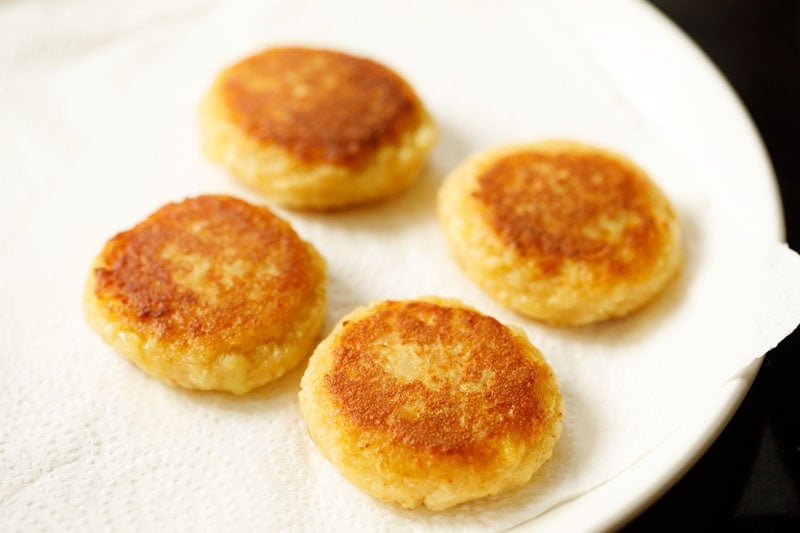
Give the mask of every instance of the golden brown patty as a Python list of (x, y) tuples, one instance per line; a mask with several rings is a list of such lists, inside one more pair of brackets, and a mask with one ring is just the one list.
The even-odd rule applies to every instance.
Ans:
[(527, 340), (524, 334), (453, 300), (430, 298), (408, 301), (386, 301), (355, 310), (342, 319), (331, 335), (316, 348), (301, 382), (300, 405), (311, 435), (323, 454), (353, 483), (373, 496), (411, 508), (421, 505), (437, 510), (523, 485), (550, 456), (561, 431), (562, 401), (556, 379), (541, 354)]
[(627, 314), (651, 300), (681, 269), (680, 231), (670, 203), (641, 169), (622, 156), (579, 143), (551, 141), (488, 151), (471, 158), (448, 178), (439, 197), (440, 216), (454, 256), (466, 273), (500, 302), (529, 316), (557, 324), (576, 325)]
[(242, 394), (281, 376), (310, 353), (325, 315), (325, 263), (311, 245), (300, 240), (291, 227), (264, 207), (257, 207), (227, 196), (202, 196), (162, 207), (138, 225), (111, 238), (95, 260), (87, 284), (84, 306), (89, 323), (105, 340), (154, 377), (186, 388), (224, 390)]
[(434, 126), (410, 85), (391, 70), (373, 61), (333, 51), (305, 48), (280, 47), (269, 49), (225, 69), (216, 80), (202, 107), (202, 122), (206, 149), (211, 158), (229, 168), (237, 177), (280, 203), (299, 208), (329, 208), (355, 204), (391, 195), (410, 184), (415, 178), (434, 139)]

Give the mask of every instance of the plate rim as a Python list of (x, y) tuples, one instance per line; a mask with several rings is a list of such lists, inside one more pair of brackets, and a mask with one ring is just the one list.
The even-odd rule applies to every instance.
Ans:
[[(551, 531), (562, 530), (566, 527), (587, 528), (587, 521), (573, 518), (584, 516), (590, 510), (596, 517), (588, 527), (596, 531), (616, 530), (628, 524), (670, 490), (705, 454), (725, 428), (747, 395), (762, 365), (765, 354), (761, 354), (735, 376), (719, 387), (704, 401), (699, 411), (673, 431), (658, 445), (616, 476), (574, 499), (559, 504), (512, 529), (520, 531)], [(768, 151), (752, 118), (742, 100), (724, 74), (703, 49), (679, 26), (653, 4), (645, 0), (628, 0), (618, 3), (639, 11), (646, 23), (659, 26), (671, 35), (670, 39), (683, 42), (718, 85), (717, 93), (725, 100), (723, 104), (733, 109), (742, 121), (754, 157), (759, 159), (767, 175), (753, 179), (764, 180), (763, 186), (769, 188), (769, 215), (773, 218), (762, 222), (775, 240), (782, 243), (786, 242), (785, 218), (779, 186)], [(645, 483), (644, 488), (627, 498), (619, 498), (618, 491), (627, 485)], [(663, 463), (665, 455), (673, 460)]]

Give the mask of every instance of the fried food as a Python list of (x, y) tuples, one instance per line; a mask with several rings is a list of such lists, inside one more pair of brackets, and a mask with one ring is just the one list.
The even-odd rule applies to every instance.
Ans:
[(348, 480), (372, 496), (412, 509), (421, 505), (438, 510), (523, 485), (550, 456), (561, 431), (563, 414), (562, 399), (553, 371), (521, 330), (509, 327), (457, 301), (430, 297), (418, 300), (381, 302), (349, 312), (314, 352), (301, 381), (300, 404), (310, 435), (321, 452)]
[(128, 231), (121, 232), (108, 241), (92, 265), (85, 292), (84, 309), (89, 324), (101, 337), (151, 376), (180, 387), (244, 393), (278, 378), (306, 358), (313, 348), (326, 312), (325, 263), (312, 246), (300, 239), (290, 226), (264, 208), (227, 196), (202, 196), (166, 205)]
[(682, 260), (681, 235), (676, 215), (667, 198), (641, 169), (623, 156), (583, 144), (564, 141), (550, 141), (493, 149), (474, 156), (457, 168), (441, 187), (438, 200), (439, 217), (454, 259), (464, 272), (498, 302), (529, 317), (558, 325), (580, 325), (629, 314), (654, 299), (680, 272)]
[(220, 72), (201, 106), (201, 127), (205, 150), (210, 158), (225, 167), (239, 180), (278, 203), (291, 208), (320, 210), (347, 207), (390, 197), (409, 187), (417, 178), (436, 137), (435, 124), (410, 85), (394, 71), (371, 60), (329, 50), (294, 47), (269, 48)]

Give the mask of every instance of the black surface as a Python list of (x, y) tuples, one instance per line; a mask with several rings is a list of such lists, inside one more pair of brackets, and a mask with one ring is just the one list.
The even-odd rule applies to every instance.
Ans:
[[(625, 528), (625, 532), (686, 530), (691, 531), (723, 530), (728, 531), (800, 532), (800, 334), (797, 330), (766, 356), (752, 388), (730, 423), (705, 455), (667, 494)], [(800, 0), (650, 0), (653, 4), (685, 31), (723, 72), (753, 117), (769, 152), (782, 194), (789, 247), (800, 251)]]

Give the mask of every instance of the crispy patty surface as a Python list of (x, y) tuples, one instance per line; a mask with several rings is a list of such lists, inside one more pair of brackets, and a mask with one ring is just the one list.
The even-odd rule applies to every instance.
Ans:
[(224, 71), (218, 80), (220, 94), (230, 114), (229, 119), (251, 137), (265, 144), (274, 144), (285, 148), (298, 160), (307, 163), (325, 163), (350, 167), (359, 166), (383, 144), (397, 144), (402, 133), (416, 126), (421, 118), (418, 100), (410, 86), (393, 71), (371, 60), (329, 50), (295, 47), (276, 47), (247, 58)]
[[(233, 197), (208, 195), (166, 205), (128, 231), (121, 232), (109, 240), (95, 261), (87, 285), (86, 307), (92, 323), (104, 337), (146, 369), (159, 374), (166, 369), (170, 371), (159, 376), (180, 385), (198, 388), (226, 388), (203, 385), (203, 376), (180, 377), (182, 361), (187, 372), (224, 373), (226, 365), (241, 363), (271, 378), (269, 366), (281, 374), (288, 359), (296, 365), (297, 351), (293, 345), (310, 352), (310, 337), (316, 336), (324, 313), (325, 264), (311, 246), (301, 240), (287, 223), (272, 214), (267, 208), (255, 206)], [(271, 349), (281, 351), (263, 359)]]
[(377, 497), (411, 507), (421, 505), (437, 510), (526, 483), (534, 471), (550, 456), (561, 429), (562, 403), (556, 379), (541, 354), (527, 340), (523, 334), (454, 300), (428, 299), (382, 302), (349, 314), (316, 350), (302, 382), (301, 405), (313, 439), (348, 479)]
[(580, 143), (568, 141), (549, 141), (489, 150), (471, 158), (449, 176), (439, 194), (439, 214), (454, 257), (469, 276), (502, 303), (529, 316), (557, 324), (578, 325), (627, 314), (652, 300), (679, 272), (682, 258), (680, 230), (675, 213), (666, 197), (642, 169), (618, 154)]
[(652, 262), (666, 238), (659, 227), (658, 215), (654, 210), (650, 192), (651, 186), (633, 166), (624, 165), (604, 152), (560, 152), (552, 153), (530, 150), (508, 155), (484, 170), (477, 178), (477, 188), (472, 194), (481, 204), (494, 232), (523, 257), (534, 258), (544, 274), (556, 274), (566, 260), (577, 260), (594, 265), (608, 276), (636, 276)]

